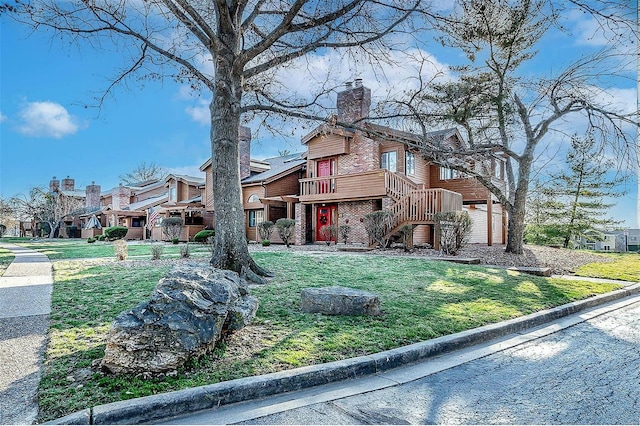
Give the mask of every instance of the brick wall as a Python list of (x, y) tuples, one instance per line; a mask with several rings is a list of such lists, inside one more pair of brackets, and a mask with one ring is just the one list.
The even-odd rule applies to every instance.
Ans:
[(350, 145), (350, 153), (347, 155), (343, 155), (338, 158), (337, 174), (348, 174), (364, 172), (379, 169), (379, 152), (378, 143), (371, 139), (367, 138), (358, 132)]
[(337, 94), (337, 98), (338, 120), (348, 123), (353, 123), (363, 118), (368, 117), (371, 105), (371, 90), (363, 86), (361, 79), (356, 79), (354, 88), (351, 82), (347, 83), (347, 89)]
[(348, 244), (369, 244), (369, 239), (363, 223), (361, 220), (365, 215), (375, 210), (375, 201), (371, 200), (367, 200), (365, 201), (350, 202), (338, 203), (338, 213), (340, 217), (338, 219), (338, 225), (348, 225), (351, 227), (348, 239)]
[(100, 185), (96, 185), (93, 181), (92, 184), (87, 186), (85, 190), (86, 192), (85, 206), (90, 209), (95, 209), (100, 207), (101, 188)]
[(294, 244), (297, 245), (304, 245), (306, 242), (306, 237), (305, 232), (306, 228), (306, 224), (305, 205), (300, 203), (296, 203), (294, 208), (295, 212), (294, 218), (296, 221), (295, 227)]

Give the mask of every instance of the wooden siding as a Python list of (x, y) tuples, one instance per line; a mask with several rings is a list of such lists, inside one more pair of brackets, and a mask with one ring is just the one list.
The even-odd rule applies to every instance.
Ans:
[(264, 208), (264, 206), (261, 202), (249, 203), (248, 200), (252, 195), (256, 195), (260, 198), (264, 197), (264, 188), (260, 185), (254, 185), (252, 186), (248, 186), (244, 187), (242, 191), (243, 197), (243, 208), (246, 210), (252, 210)]
[(462, 194), (463, 201), (472, 201), (487, 200), (490, 195), (489, 191), (475, 179), (464, 178), (460, 178), (445, 180), (440, 180), (440, 166), (430, 167), (430, 183), (432, 188), (442, 188)]
[(266, 185), (265, 192), (265, 196), (269, 197), (285, 195), (297, 195), (300, 187), (298, 179), (299, 172), (297, 171), (289, 174)]
[(362, 199), (385, 196), (387, 192), (385, 186), (385, 177), (386, 171), (382, 170), (377, 170), (369, 172), (352, 174), (348, 175), (339, 175), (317, 178), (300, 179), (300, 201), (304, 203), (315, 202), (331, 202), (339, 200), (351, 200)]
[(349, 138), (340, 135), (332, 134), (328, 134), (319, 136), (310, 141), (308, 145), (308, 159), (315, 159), (334, 156), (349, 153)]
[(160, 187), (145, 190), (145, 189), (133, 192), (131, 198), (131, 202), (133, 203), (146, 200), (150, 198), (156, 197), (161, 195), (167, 192), (169, 189), (164, 186), (158, 186)]

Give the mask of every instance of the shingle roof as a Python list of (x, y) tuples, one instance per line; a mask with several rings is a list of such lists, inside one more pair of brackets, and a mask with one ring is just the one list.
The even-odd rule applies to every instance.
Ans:
[(269, 164), (271, 168), (266, 171), (246, 178), (242, 180), (242, 184), (256, 183), (266, 181), (284, 172), (292, 169), (306, 163), (306, 160), (302, 158), (303, 153), (297, 153), (288, 155), (270, 158), (263, 160), (265, 162)]

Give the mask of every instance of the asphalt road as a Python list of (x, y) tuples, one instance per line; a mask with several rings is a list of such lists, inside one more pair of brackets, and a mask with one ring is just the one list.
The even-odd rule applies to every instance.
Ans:
[[(308, 424), (424, 424), (447, 423), (484, 424), (640, 424), (640, 299), (636, 295), (634, 303), (583, 322), (548, 325), (545, 332), (533, 330), (526, 336), (516, 336), (478, 352), (479, 348), (470, 348), (469, 353), (476, 351), (476, 355), (448, 355), (440, 360), (434, 360), (401, 369), (387, 377), (404, 384), (378, 386), (373, 383), (383, 378), (373, 377), (361, 382), (355, 381), (290, 395), (271, 401), (258, 401), (221, 409), (215, 412), (176, 419), (177, 423)], [(407, 381), (398, 378), (407, 374), (422, 378)], [(434, 373), (425, 372), (438, 362), (444, 366), (433, 368)]]

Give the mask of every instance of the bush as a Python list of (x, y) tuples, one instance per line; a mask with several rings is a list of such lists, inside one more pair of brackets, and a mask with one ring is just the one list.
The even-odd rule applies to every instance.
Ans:
[(154, 260), (159, 260), (163, 254), (164, 248), (161, 244), (153, 244), (151, 247), (151, 259)]
[(105, 228), (103, 232), (106, 239), (111, 240), (116, 240), (121, 239), (125, 237), (128, 231), (128, 228), (123, 226), (115, 226), (111, 227)]
[(338, 232), (344, 244), (348, 244), (347, 243), (351, 228), (351, 226), (347, 225), (340, 225), (338, 228)]
[(262, 222), (257, 225), (258, 231), (259, 236), (261, 240), (270, 240), (273, 231), (274, 225), (275, 224), (271, 221), (266, 221)]
[(319, 233), (321, 237), (329, 247), (333, 239), (335, 239), (336, 233), (336, 226), (334, 225), (326, 225), (322, 227), (321, 226)]
[(95, 243), (96, 241), (96, 239), (91, 237), (90, 236), (87, 240), (88, 243)]
[(216, 236), (215, 235), (215, 230), (205, 230), (207, 229), (197, 232), (193, 238), (194, 242), (202, 243), (206, 243), (208, 239), (208, 238)]
[(190, 248), (189, 243), (186, 243), (186, 244), (180, 247), (180, 254), (182, 258), (189, 258), (191, 253), (190, 252)]
[(262, 243), (262, 246), (270, 246), (270, 240), (268, 239), (263, 239), (261, 243)]
[(179, 242), (179, 238), (172, 238), (172, 241), (171, 239), (172, 244), (177, 245)]
[(391, 229), (391, 220), (393, 217), (393, 213), (388, 210), (379, 210), (365, 215), (363, 222), (367, 233), (371, 241), (376, 242), (383, 250), (388, 246), (390, 235), (387, 235)]
[(78, 231), (78, 227), (74, 225), (70, 225), (72, 226), (66, 226), (65, 228), (66, 234), (68, 238), (77, 238)]
[(182, 229), (182, 219), (178, 217), (170, 217), (162, 220), (161, 226), (163, 231), (165, 238), (171, 241), (175, 239), (179, 239)]
[(450, 211), (448, 212), (439, 212), (434, 215), (434, 219), (436, 226), (436, 232), (439, 237), (441, 251), (449, 255), (456, 255), (460, 249), (466, 245), (471, 234), (471, 228), (472, 222), (468, 212)]
[(104, 241), (105, 239), (105, 235), (103, 234), (99, 234), (101, 235), (98, 235), (94, 238), (98, 241)]
[(126, 259), (128, 255), (128, 247), (127, 242), (121, 239), (119, 239), (113, 243), (114, 252), (116, 259), (122, 261), (126, 260)]
[(290, 246), (290, 241), (294, 235), (295, 229), (295, 220), (293, 219), (281, 218), (276, 221), (276, 227), (278, 231), (280, 237), (289, 249)]
[(399, 232), (401, 236), (404, 251), (409, 251), (413, 249), (413, 237), (414, 225), (405, 225), (400, 228)]

